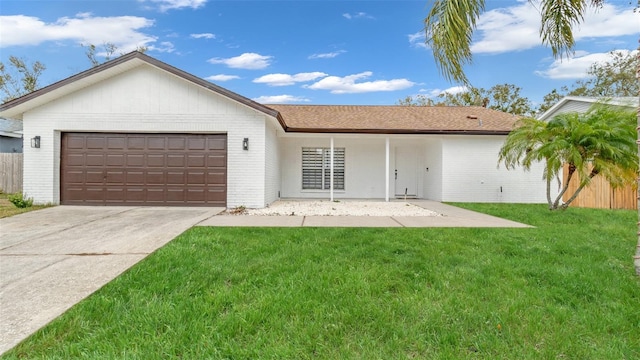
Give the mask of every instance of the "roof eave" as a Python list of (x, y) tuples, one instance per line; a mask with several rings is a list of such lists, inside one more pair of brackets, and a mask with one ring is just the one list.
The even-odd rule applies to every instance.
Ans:
[(329, 129), (325, 128), (301, 128), (289, 127), (284, 130), (289, 133), (326, 133), (349, 134), (383, 134), (408, 135), (412, 134), (425, 135), (429, 134), (434, 135), (507, 135), (511, 132), (507, 130), (450, 130), (428, 129), (364, 129), (342, 128)]

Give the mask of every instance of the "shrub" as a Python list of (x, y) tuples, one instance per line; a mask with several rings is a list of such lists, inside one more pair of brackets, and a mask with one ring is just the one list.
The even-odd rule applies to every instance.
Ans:
[(25, 197), (23, 193), (16, 193), (8, 196), (8, 200), (12, 203), (18, 208), (24, 208), (31, 207), (33, 204), (33, 199), (31, 198)]

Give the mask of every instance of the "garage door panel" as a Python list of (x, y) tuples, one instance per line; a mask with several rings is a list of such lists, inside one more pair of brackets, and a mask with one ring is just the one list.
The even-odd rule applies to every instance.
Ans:
[(165, 167), (165, 157), (167, 157), (163, 154), (148, 154), (146, 158), (148, 167)]
[(85, 158), (85, 162), (84, 165), (87, 166), (102, 166), (106, 165), (104, 160), (105, 156), (104, 154), (100, 154), (90, 153), (91, 154), (86, 154)]
[(86, 145), (85, 145), (87, 149), (104, 149), (106, 144), (106, 140), (104, 136), (95, 137), (93, 136), (89, 136), (86, 140)]
[(67, 138), (67, 142), (66, 147), (69, 149), (84, 149), (85, 147), (85, 137), (79, 136), (70, 136), (68, 137)]
[(210, 186), (214, 186), (216, 184), (225, 184), (226, 178), (226, 172), (209, 172), (207, 175), (207, 184), (210, 184)]
[(181, 171), (180, 172), (174, 171), (168, 171), (166, 177), (166, 183), (169, 185), (182, 185), (186, 183), (186, 181), (185, 172)]
[(122, 150), (126, 149), (126, 138), (122, 136), (114, 137), (116, 136), (112, 137), (107, 138), (107, 149), (112, 150)]
[(187, 184), (190, 185), (204, 185), (205, 183), (205, 173), (202, 171), (189, 171), (187, 174)]
[(129, 185), (141, 185), (145, 183), (145, 174), (143, 171), (135, 170), (126, 170), (126, 184)]
[(106, 157), (106, 165), (110, 167), (113, 166), (123, 167), (125, 164), (125, 155), (123, 154), (107, 154)]
[(165, 150), (166, 148), (166, 139), (163, 137), (149, 137), (147, 140), (147, 148), (150, 150)]
[(226, 143), (226, 137), (224, 138), (212, 138), (208, 139), (208, 150), (222, 150), (226, 152), (227, 148)]
[(111, 185), (109, 186), (116, 185), (124, 185), (125, 183), (126, 178), (125, 173), (123, 169), (117, 169), (119, 170), (113, 169), (109, 169), (111, 170), (106, 171), (106, 178), (105, 180), (106, 184)]
[(187, 157), (187, 166), (190, 168), (198, 167), (200, 168), (204, 168), (205, 166), (205, 154), (188, 154)]
[(85, 172), (85, 182), (88, 184), (92, 185), (103, 184), (105, 181), (105, 173), (103, 170), (99, 169), (87, 169)]
[(63, 133), (61, 155), (61, 204), (139, 205), (193, 205), (226, 206), (226, 134), (126, 134), (104, 133)]
[(183, 203), (185, 200), (185, 189), (181, 188), (168, 188), (166, 192), (166, 201), (169, 203), (174, 202), (178, 202)]
[(203, 136), (198, 138), (191, 138), (187, 139), (187, 149), (192, 151), (197, 150), (203, 151), (206, 150), (206, 140)]
[(146, 183), (149, 185), (159, 185), (166, 184), (167, 182), (164, 171), (147, 171), (146, 176)]
[(184, 168), (186, 165), (186, 156), (182, 154), (168, 154), (166, 160), (167, 158), (167, 167), (179, 167)]
[[(127, 167), (143, 167), (145, 164), (145, 155), (143, 154), (126, 154), (126, 162)], [(123, 159), (124, 157), (125, 155), (123, 155)]]
[(222, 167), (226, 168), (226, 157), (225, 155), (215, 154), (208, 154), (207, 157), (207, 165), (209, 168), (214, 167)]
[(127, 138), (127, 149), (130, 150), (145, 150), (146, 138), (142, 136), (130, 136), (128, 137)]

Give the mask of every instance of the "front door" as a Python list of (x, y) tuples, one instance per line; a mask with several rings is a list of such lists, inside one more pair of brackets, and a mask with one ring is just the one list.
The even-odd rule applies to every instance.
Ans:
[(410, 147), (395, 147), (395, 170), (394, 174), (395, 180), (395, 196), (398, 197), (417, 197), (417, 155), (415, 149)]

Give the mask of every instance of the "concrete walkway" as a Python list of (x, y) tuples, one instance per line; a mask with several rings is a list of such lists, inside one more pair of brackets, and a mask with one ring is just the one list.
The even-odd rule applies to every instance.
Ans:
[(212, 217), (198, 224), (198, 226), (228, 226), (237, 227), (241, 226), (254, 227), (384, 227), (503, 227), (517, 228), (532, 227), (528, 225), (464, 209), (428, 200), (409, 200), (410, 203), (438, 213), (443, 216), (268, 216), (246, 215), (223, 215)]
[(60, 206), (0, 219), (0, 355), (31, 334), (104, 285), (127, 269), (195, 224), (220, 212), (224, 208), (93, 207)]

